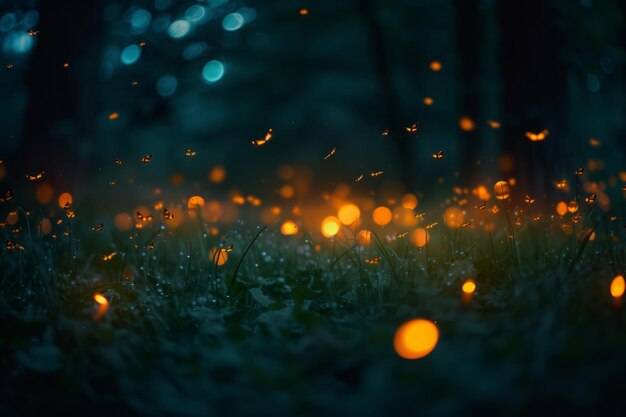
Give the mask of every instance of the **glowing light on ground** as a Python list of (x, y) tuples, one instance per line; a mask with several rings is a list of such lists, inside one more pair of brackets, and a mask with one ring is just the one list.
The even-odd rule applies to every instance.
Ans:
[(214, 248), (210, 250), (209, 258), (212, 263), (218, 265), (216, 266), (221, 266), (225, 264), (227, 262), (228, 258), (228, 254), (226, 249), (224, 248)]
[(509, 198), (510, 197), (511, 189), (509, 183), (506, 181), (503, 180), (496, 182), (494, 186), (494, 190), (496, 198), (500, 200), (505, 200)]
[(465, 219), (465, 212), (457, 207), (450, 207), (445, 210), (443, 217), (444, 222), (449, 228), (454, 229), (460, 228), (463, 224)]
[(202, 207), (205, 205), (205, 201), (203, 197), (195, 195), (195, 196), (190, 197), (187, 203), (187, 207), (191, 210)]
[(411, 237), (411, 241), (415, 246), (420, 247), (424, 247), (428, 242), (430, 238), (429, 232), (426, 229), (422, 228), (416, 228)]
[(623, 276), (621, 275), (617, 275), (612, 281), (610, 287), (610, 292), (613, 298), (621, 298), (623, 295), (626, 289), (626, 282)]
[(296, 235), (298, 232), (298, 227), (296, 223), (290, 220), (286, 220), (281, 226), (280, 230), (282, 234), (287, 236), (292, 235)]
[(101, 305), (105, 305), (109, 303), (107, 299), (100, 293), (95, 293), (94, 295), (94, 299), (97, 303)]
[(70, 206), (73, 202), (73, 198), (71, 194), (69, 193), (65, 192), (61, 194), (60, 195), (58, 199), (58, 205), (62, 208), (64, 208), (68, 203)]
[(373, 211), (372, 216), (373, 221), (378, 225), (383, 226), (389, 223), (392, 219), (392, 213), (390, 209), (384, 206), (379, 206)]
[(363, 246), (367, 246), (371, 243), (372, 237), (372, 232), (364, 229), (364, 230), (359, 231), (358, 235), (357, 236), (357, 241), (359, 245)]
[(463, 283), (462, 288), (463, 293), (468, 294), (472, 294), (476, 291), (476, 286), (475, 282), (471, 279), (468, 279)]
[(341, 225), (340, 221), (337, 217), (331, 216), (327, 216), (322, 222), (321, 227), (321, 231), (322, 235), (328, 238), (335, 236), (339, 232)]
[(402, 358), (412, 360), (424, 357), (433, 351), (437, 344), (439, 337), (439, 331), (436, 325), (431, 321), (423, 319), (414, 319), (405, 323), (398, 328), (395, 334), (393, 341), (394, 348), (397, 354)]
[(568, 211), (568, 204), (562, 201), (558, 203), (557, 204), (555, 208), (556, 211), (559, 216), (564, 216)]
[(338, 217), (341, 222), (345, 225), (350, 225), (357, 221), (360, 217), (361, 213), (359, 207), (351, 203), (343, 204), (338, 211)]

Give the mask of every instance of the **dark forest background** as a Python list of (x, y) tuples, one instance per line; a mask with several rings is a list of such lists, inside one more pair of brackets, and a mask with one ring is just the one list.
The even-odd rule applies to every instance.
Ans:
[[(384, 170), (386, 181), (395, 180), (424, 193), (441, 178), (465, 184), (499, 176), (517, 178), (523, 188), (545, 193), (551, 183), (594, 157), (613, 167), (622, 163), (626, 144), (626, 24), (626, 1), (518, 0), (397, 0), (295, 1), (159, 0), (141, 1), (67, 0), (58, 1), (6, 0), (0, 2), (0, 45), (2, 49), (0, 133), (0, 154), (5, 161), (4, 176), (22, 179), (24, 174), (45, 170), (52, 186), (91, 189), (100, 177), (107, 183), (116, 157), (136, 163), (142, 154), (153, 154), (150, 171), (134, 172), (135, 177), (158, 184), (167, 182), (174, 172), (193, 182), (206, 182), (207, 171), (217, 163), (226, 166), (229, 185), (252, 189), (274, 175), (279, 164), (306, 165), (319, 188), (353, 180), (362, 172)], [(204, 65), (215, 59), (224, 65), (223, 76), (214, 83), (202, 78)], [(523, 132), (549, 129), (549, 139), (540, 143), (528, 142)], [(264, 149), (249, 145), (251, 140), (263, 136), (270, 126), (276, 135)], [(470, 132), (459, 129), (459, 119), (465, 115), (476, 123)], [(188, 146), (202, 158), (188, 163), (183, 152)], [(416, 122), (420, 128), (416, 135), (407, 135), (403, 128)], [(441, 148), (446, 152), (444, 165), (430, 156)], [(441, 61), (442, 71), (430, 71), (431, 60)], [(338, 153), (326, 162), (321, 159), (335, 146)], [(588, 145), (592, 136), (603, 144), (595, 149)], [(490, 128), (488, 120), (500, 121), (501, 129)], [(422, 102), (426, 96), (435, 100), (430, 107)], [(513, 165), (501, 156), (513, 156)]]

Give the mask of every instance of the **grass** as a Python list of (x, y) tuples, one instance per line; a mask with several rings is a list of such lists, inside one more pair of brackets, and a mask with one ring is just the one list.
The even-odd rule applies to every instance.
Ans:
[[(626, 375), (626, 318), (623, 307), (609, 295), (609, 283), (624, 264), (623, 228), (606, 214), (590, 210), (575, 239), (562, 231), (560, 219), (545, 218), (515, 226), (500, 215), (493, 216), (494, 230), (486, 233), (477, 225), (450, 231), (443, 224), (433, 227), (427, 248), (418, 248), (382, 228), (375, 229), (370, 245), (356, 245), (353, 232), (342, 233), (332, 240), (301, 232), (296, 236), (281, 236), (276, 225), (255, 228), (239, 222), (216, 238), (193, 225), (173, 236), (157, 226), (133, 232), (76, 233), (54, 238), (37, 233), (38, 216), (22, 216), (21, 242), (25, 249), (2, 249), (0, 289), (0, 382), (0, 415), (37, 415), (62, 410), (80, 414), (213, 415), (406, 415), (579, 414), (620, 407)], [(401, 323), (416, 316), (437, 322), (441, 340), (431, 355), (413, 362), (399, 358), (392, 348), (393, 333)], [(225, 265), (217, 267), (207, 248), (234, 244)], [(461, 284), (471, 275), (479, 288), (469, 304), (461, 302)], [(102, 319), (96, 319), (95, 293), (103, 293), (110, 303)], [(88, 229), (77, 216), (71, 223), (72, 231)], [(8, 226), (0, 230), (4, 240), (17, 240)], [(107, 262), (99, 257), (111, 249), (117, 253)], [(378, 265), (364, 263), (364, 259), (381, 258)]]

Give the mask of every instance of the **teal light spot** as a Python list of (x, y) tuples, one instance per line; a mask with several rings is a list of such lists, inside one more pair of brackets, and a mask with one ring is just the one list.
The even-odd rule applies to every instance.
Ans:
[(239, 13), (230, 13), (223, 18), (222, 22), (222, 26), (224, 30), (231, 31), (235, 31), (239, 29), (243, 26), (244, 22), (243, 16)]
[(187, 35), (191, 28), (191, 24), (186, 20), (176, 20), (170, 24), (168, 29), (168, 33), (172, 38), (176, 39), (181, 38)]
[(168, 74), (159, 78), (156, 84), (156, 87), (158, 94), (164, 97), (170, 96), (175, 93), (178, 84), (177, 79), (175, 76)]
[(205, 82), (210, 83), (214, 83), (218, 81), (223, 77), (225, 70), (224, 65), (220, 61), (216, 60), (208, 61), (204, 66), (202, 70), (202, 76)]
[(206, 13), (206, 11), (204, 7), (200, 5), (193, 5), (186, 10), (185, 17), (188, 20), (192, 22), (196, 22), (200, 21), (205, 17)]
[(131, 65), (135, 63), (140, 57), (142, 52), (139, 46), (135, 44), (132, 44), (125, 47), (121, 53), (120, 58), (121, 62), (126, 65)]
[(150, 12), (144, 9), (138, 9), (132, 13), (130, 20), (131, 26), (136, 29), (143, 29), (147, 28), (151, 21), (152, 17)]

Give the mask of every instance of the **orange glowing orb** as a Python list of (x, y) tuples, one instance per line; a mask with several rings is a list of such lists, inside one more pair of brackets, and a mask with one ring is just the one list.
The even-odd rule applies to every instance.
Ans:
[(433, 104), (434, 102), (434, 100), (430, 97), (425, 97), (423, 101), (425, 105), (429, 106)]
[(468, 294), (473, 294), (476, 289), (476, 285), (474, 281), (472, 279), (468, 279), (463, 283), (462, 288), (463, 293)]
[(296, 223), (290, 220), (286, 220), (281, 226), (280, 230), (282, 234), (287, 236), (292, 235), (296, 235), (298, 232), (298, 227)]
[(464, 116), (459, 119), (459, 126), (461, 130), (467, 132), (471, 131), (475, 129), (475, 125), (474, 121), (470, 118), (466, 116)]
[(217, 165), (212, 168), (212, 169), (209, 174), (209, 181), (213, 183), (220, 183), (224, 181), (226, 177), (226, 172), (225, 168), (221, 165)]
[(412, 210), (416, 208), (418, 204), (418, 200), (416, 196), (412, 194), (404, 194), (402, 198), (402, 207)]
[(110, 302), (100, 293), (95, 293), (94, 295), (94, 299), (98, 304), (102, 305), (106, 305)]
[(372, 232), (368, 230), (364, 229), (360, 231), (359, 232), (357, 236), (357, 241), (359, 245), (364, 246), (368, 246), (371, 242), (372, 236)]
[(557, 204), (555, 208), (558, 215), (563, 216), (568, 212), (568, 204), (562, 201), (558, 203)]
[(187, 205), (189, 209), (194, 209), (205, 206), (205, 201), (203, 197), (199, 196), (196, 195), (189, 198)]
[(567, 210), (571, 213), (574, 213), (578, 211), (578, 203), (574, 200), (573, 200), (569, 202), (567, 206)]
[(411, 237), (411, 241), (415, 246), (420, 247), (424, 247), (428, 242), (430, 238), (429, 233), (426, 229), (422, 228), (416, 228)]
[(618, 298), (622, 297), (626, 289), (626, 282), (623, 276), (621, 275), (617, 275), (612, 281), (610, 287), (610, 292), (613, 298)]
[(328, 216), (322, 221), (321, 230), (323, 236), (329, 238), (335, 235), (339, 232), (341, 225), (340, 220), (336, 217), (332, 216)]
[(10, 225), (15, 225), (18, 221), (18, 212), (16, 211), (13, 211), (9, 212), (6, 218), (6, 223), (8, 223)]
[(487, 201), (489, 200), (491, 196), (486, 186), (482, 185), (479, 185), (478, 187), (472, 190), (472, 193), (478, 197), (481, 201)]
[(494, 187), (494, 191), (497, 199), (501, 200), (505, 200), (509, 198), (510, 197), (511, 189), (509, 183), (506, 181), (499, 181), (495, 183)]
[(114, 217), (114, 221), (115, 225), (119, 230), (124, 231), (129, 230), (132, 226), (133, 222), (133, 218), (132, 217), (129, 213), (123, 212), (118, 214)]
[(209, 257), (212, 263), (213, 263), (218, 266), (222, 266), (223, 265), (227, 262), (228, 258), (228, 253), (226, 249), (222, 248), (213, 248), (210, 252)]
[(457, 207), (450, 207), (445, 210), (443, 217), (444, 222), (449, 228), (454, 229), (460, 228), (463, 225), (465, 217), (465, 212), (461, 209)]
[(70, 206), (73, 202), (72, 194), (65, 192), (60, 195), (58, 199), (58, 203), (61, 208), (65, 208), (66, 204), (70, 204)]
[(282, 186), (279, 191), (280, 196), (285, 199), (289, 199), (293, 197), (295, 193), (295, 190), (293, 186), (287, 184)]
[(379, 225), (383, 226), (389, 223), (392, 219), (392, 213), (390, 209), (384, 206), (378, 206), (373, 212), (372, 217), (375, 223)]
[(434, 323), (428, 320), (422, 319), (414, 319), (402, 324), (396, 331), (393, 342), (396, 353), (401, 357), (405, 359), (418, 359), (424, 357), (434, 350), (439, 338), (439, 333), (438, 329)]
[(38, 201), (42, 204), (47, 204), (51, 202), (54, 196), (53, 190), (51, 186), (46, 183), (42, 183), (44, 184), (39, 185), (36, 190), (36, 197)]
[(440, 61), (434, 60), (436, 61), (432, 61), (429, 66), (431, 70), (437, 72), (441, 70), (442, 69), (442, 65)]
[(47, 235), (51, 233), (52, 231), (52, 224), (49, 218), (43, 218), (41, 221), (40, 226), (39, 228), (42, 234)]
[(359, 207), (352, 203), (348, 203), (341, 206), (338, 212), (338, 218), (344, 225), (348, 225), (352, 224), (360, 218), (361, 213)]

